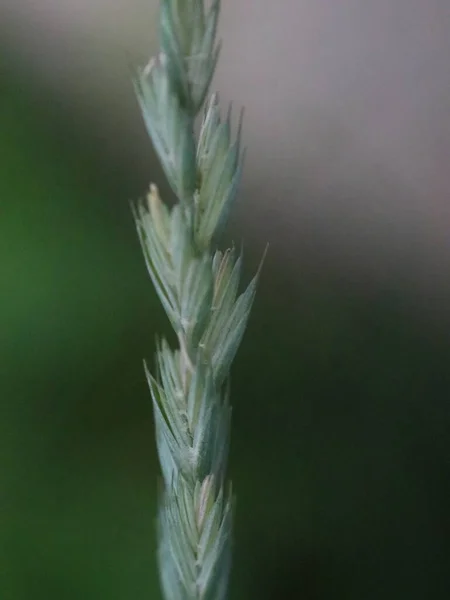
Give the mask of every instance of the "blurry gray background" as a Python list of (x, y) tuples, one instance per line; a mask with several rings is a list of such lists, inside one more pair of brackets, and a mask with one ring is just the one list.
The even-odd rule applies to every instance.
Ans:
[[(267, 241), (271, 245), (253, 315), (233, 372), (233, 435), (231, 471), (238, 498), (233, 598), (371, 599), (449, 597), (449, 546), (450, 304), (450, 3), (445, 0), (224, 0), (219, 34), (224, 43), (215, 83), (223, 105), (245, 106), (244, 143), (249, 147), (243, 180), (229, 235), (245, 242), (247, 274), (254, 270)], [(151, 179), (169, 193), (147, 136), (131, 89), (129, 65), (144, 64), (157, 47), (157, 2), (149, 0), (3, 0), (0, 7), (0, 272), (2, 279), (0, 366), (1, 405), (0, 586), (2, 598), (158, 598), (154, 531), (157, 467), (150, 405), (140, 361), (152, 355), (154, 334), (169, 330), (146, 276), (127, 201), (142, 194)]]
[[(215, 85), (224, 100), (246, 108), (245, 141), (249, 148), (245, 179), (246, 195), (239, 212), (239, 222), (264, 242), (270, 240), (274, 252), (283, 252), (287, 261), (300, 252), (308, 259), (316, 252), (327, 259), (353, 266), (355, 277), (381, 278), (392, 272), (423, 290), (448, 293), (448, 263), (450, 256), (449, 172), (450, 142), (450, 4), (445, 0), (364, 0), (280, 0), (228, 0), (223, 3), (220, 36), (225, 41)], [(71, 111), (84, 114), (108, 150), (119, 159), (142, 165), (151, 151), (143, 133), (129, 81), (128, 64), (143, 63), (156, 48), (156, 1), (60, 0), (3, 0), (1, 29), (4, 45), (22, 57), (30, 76), (56, 92)]]

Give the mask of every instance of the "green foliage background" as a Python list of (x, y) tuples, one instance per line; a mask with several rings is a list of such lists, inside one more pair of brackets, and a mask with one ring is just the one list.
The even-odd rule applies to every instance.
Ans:
[[(117, 164), (85, 122), (75, 122), (54, 99), (44, 94), (18, 70), (0, 71), (0, 270), (1, 278), (0, 411), (0, 596), (6, 600), (159, 598), (155, 556), (155, 530), (157, 465), (150, 398), (142, 368), (142, 358), (153, 355), (155, 333), (168, 328), (145, 270), (127, 199), (141, 194), (156, 166), (151, 162), (143, 168)], [(306, 267), (299, 257), (294, 270), (283, 267), (273, 239), (250, 324), (233, 370), (233, 413), (231, 471), (237, 498), (232, 598), (373, 599), (447, 597), (450, 590), (448, 570), (450, 530), (448, 502), (450, 496), (449, 455), (450, 327), (432, 328), (410, 310), (411, 300), (398, 281), (389, 288), (360, 291), (331, 269)], [(246, 245), (248, 274), (253, 271), (263, 248)]]

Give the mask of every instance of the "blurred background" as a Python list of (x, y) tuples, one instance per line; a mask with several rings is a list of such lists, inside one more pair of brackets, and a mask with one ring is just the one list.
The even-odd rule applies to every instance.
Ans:
[[(223, 105), (245, 106), (246, 169), (228, 237), (245, 244), (246, 278), (255, 270), (267, 241), (270, 247), (252, 317), (233, 370), (233, 422), (230, 472), (237, 495), (234, 566), (230, 598), (332, 600), (447, 598), (450, 592), (450, 437), (450, 272), (450, 4), (445, 0), (239, 0), (224, 0), (220, 32), (224, 45), (216, 80)], [(170, 331), (147, 276), (128, 205), (154, 180), (168, 199), (170, 194), (143, 126), (130, 81), (129, 65), (144, 64), (156, 48), (157, 0), (2, 0), (0, 11), (0, 248), (1, 305), (0, 384), (0, 590), (4, 600), (160, 598), (154, 552), (157, 466), (150, 401), (141, 362), (153, 355), (155, 334)]]

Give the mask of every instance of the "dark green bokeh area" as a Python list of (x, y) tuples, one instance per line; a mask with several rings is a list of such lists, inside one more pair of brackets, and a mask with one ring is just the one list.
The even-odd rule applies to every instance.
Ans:
[[(141, 193), (156, 167), (150, 161), (146, 172), (113, 162), (84, 122), (74, 123), (54, 99), (41, 95), (19, 76), (3, 73), (0, 83), (1, 216), (0, 221), (1, 323), (0, 596), (6, 600), (76, 600), (159, 598), (155, 557), (155, 521), (158, 465), (156, 461), (151, 406), (142, 370), (142, 357), (152, 357), (155, 334), (169, 331), (145, 270), (127, 200)], [(298, 267), (296, 272), (284, 270), (273, 239), (250, 324), (233, 370), (233, 419), (230, 469), (237, 498), (232, 598), (326, 600), (357, 600), (446, 598), (449, 592), (449, 386), (450, 332), (448, 324), (432, 329), (409, 311), (410, 302), (399, 285), (390, 289), (362, 291), (331, 270)], [(247, 246), (247, 275), (255, 268), (263, 248)]]

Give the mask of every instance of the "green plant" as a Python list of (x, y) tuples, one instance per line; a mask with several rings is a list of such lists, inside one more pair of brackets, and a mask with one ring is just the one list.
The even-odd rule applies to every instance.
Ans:
[[(216, 95), (207, 96), (219, 54), (216, 32), (220, 1), (214, 0), (207, 9), (203, 0), (161, 0), (159, 21), (160, 55), (138, 71), (133, 82), (147, 129), (165, 172), (178, 201), (171, 209), (161, 201), (157, 188), (153, 183), (147, 196), (133, 207), (136, 224), (150, 277), (178, 338), (179, 348), (173, 351), (165, 339), (157, 341), (155, 377), (145, 368), (154, 407), (157, 445), (164, 482), (159, 511), (159, 568), (164, 595), (169, 600), (219, 600), (226, 597), (231, 556), (232, 494), (225, 482), (230, 427), (229, 376), (231, 364), (243, 336), (256, 288), (258, 272), (243, 293), (238, 294), (242, 257), (233, 247), (223, 252), (215, 248), (235, 198), (242, 167), (242, 155), (240, 147), (241, 118), (236, 139), (232, 141), (230, 115), (222, 122)], [(195, 136), (195, 123), (203, 106), (199, 135)]]

